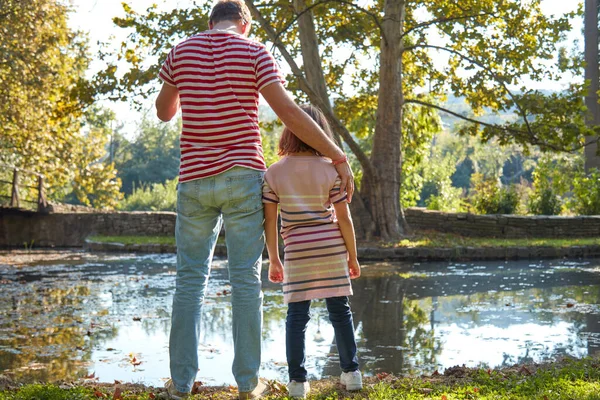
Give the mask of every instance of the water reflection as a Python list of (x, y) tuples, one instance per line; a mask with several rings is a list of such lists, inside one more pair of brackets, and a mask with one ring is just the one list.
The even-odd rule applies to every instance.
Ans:
[[(391, 264), (375, 264), (364, 267), (362, 278), (354, 282), (355, 293), (352, 302), (362, 367), (368, 375), (379, 372), (412, 373), (430, 372), (458, 364), (495, 366), (550, 359), (567, 354), (579, 357), (600, 352), (600, 262), (545, 261), (540, 263), (518, 262)], [(0, 371), (24, 380), (51, 380), (81, 377), (94, 372), (101, 381), (123, 380), (158, 385), (168, 376), (168, 339), (170, 308), (174, 286), (174, 257), (162, 255), (134, 256), (89, 255), (68, 263), (17, 267), (0, 266)], [(199, 379), (208, 384), (234, 383), (230, 370), (233, 357), (228, 279), (224, 261), (218, 261), (214, 264), (203, 315)], [(286, 381), (284, 321), (286, 312), (278, 286), (265, 282), (263, 376)], [(307, 332), (308, 371), (313, 378), (339, 375), (333, 332), (323, 301), (313, 302), (312, 319)]]

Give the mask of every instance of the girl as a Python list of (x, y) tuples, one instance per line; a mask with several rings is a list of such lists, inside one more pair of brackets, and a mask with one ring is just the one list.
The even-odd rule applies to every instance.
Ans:
[[(284, 157), (269, 168), (264, 177), (263, 197), (265, 217), (265, 231), (269, 260), (269, 279), (273, 282), (283, 282), (284, 301), (288, 306), (286, 322), (286, 351), (289, 374), (288, 390), (291, 397), (305, 398), (310, 389), (305, 368), (305, 330), (310, 317), (309, 308), (312, 299), (325, 298), (330, 320), (333, 324), (342, 372), (341, 383), (349, 390), (362, 390), (362, 379), (357, 359), (352, 316), (347, 296), (353, 294), (350, 280), (360, 276), (360, 266), (358, 262), (354, 229), (346, 199), (346, 193), (339, 193), (340, 179), (332, 162), (298, 139), (289, 129), (284, 128), (279, 144), (279, 155)], [(313, 106), (306, 105), (301, 107), (331, 137), (330, 128), (322, 112)], [(279, 256), (277, 226), (279, 204), (281, 213), (281, 235), (284, 241), (285, 254), (283, 267)]]

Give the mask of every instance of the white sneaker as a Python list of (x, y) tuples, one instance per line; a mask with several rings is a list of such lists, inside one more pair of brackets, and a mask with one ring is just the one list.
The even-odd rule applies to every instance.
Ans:
[(341, 384), (345, 386), (347, 391), (352, 391), (361, 390), (363, 387), (362, 380), (362, 376), (359, 370), (355, 371), (347, 372), (342, 372), (340, 379)]
[(304, 399), (310, 391), (310, 386), (308, 381), (302, 382), (291, 381), (287, 385), (289, 396), (293, 398), (300, 398)]
[(181, 392), (176, 389), (172, 379), (169, 379), (165, 384), (164, 386), (166, 390), (166, 392), (162, 393), (159, 397), (159, 399), (163, 399), (180, 400), (185, 399), (190, 395), (189, 393)]

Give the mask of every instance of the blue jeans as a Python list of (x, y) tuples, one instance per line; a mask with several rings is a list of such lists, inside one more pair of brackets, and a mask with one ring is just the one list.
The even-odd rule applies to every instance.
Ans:
[(236, 167), (215, 176), (182, 183), (178, 186), (176, 231), (177, 261), (176, 292), (174, 296), (169, 346), (171, 377), (177, 390), (184, 392), (190, 392), (198, 370), (198, 347), (202, 304), (205, 296), (214, 250), (222, 224), (225, 224), (232, 308), (232, 325), (235, 355), (232, 370), (240, 391), (251, 391), (257, 386), (261, 355), (262, 307), (261, 274), (262, 252), (264, 247), (263, 208), (261, 197), (263, 172)]
[[(303, 382), (307, 381), (307, 372), (305, 368), (305, 334), (307, 325), (310, 318), (310, 308), (311, 300), (288, 303), (288, 311), (286, 321), (286, 351), (290, 381)], [(327, 298), (326, 302), (330, 320), (334, 328), (336, 345), (339, 353), (340, 366), (343, 372), (355, 371), (359, 369), (358, 359), (356, 355), (357, 349), (354, 334), (353, 320), (347, 296)]]

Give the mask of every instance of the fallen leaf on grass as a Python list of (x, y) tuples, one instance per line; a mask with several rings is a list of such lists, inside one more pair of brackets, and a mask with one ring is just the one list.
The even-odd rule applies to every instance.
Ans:
[(151, 399), (155, 399), (156, 395), (155, 397), (154, 393), (150, 392), (152, 393), (149, 393), (149, 398)]
[(105, 394), (101, 392), (96, 389), (94, 391), (94, 396), (98, 398), (105, 398), (106, 396)]
[(523, 366), (519, 369), (519, 373), (524, 373), (528, 375), (532, 375), (532, 373), (524, 366)]
[(386, 378), (389, 374), (390, 373), (382, 372), (381, 373), (377, 373), (377, 375), (376, 375), (379, 380), (382, 380)]
[(432, 376), (438, 376), (441, 374), (437, 371), (439, 370), (435, 370), (432, 374)]
[(88, 379), (98, 379), (95, 376), (95, 372), (96, 371), (92, 372), (92, 374), (86, 376), (85, 378)]
[(446, 395), (442, 395), (441, 398), (441, 400), (448, 400), (447, 396)]
[(434, 390), (430, 388), (421, 388), (420, 391), (424, 394), (428, 394), (432, 392)]
[(195, 381), (197, 382), (194, 382), (191, 392), (192, 395), (200, 393), (201, 389), (201, 388), (203, 385), (204, 384), (200, 381)]
[(112, 400), (123, 400), (121, 388), (117, 386), (116, 388), (115, 386), (115, 390), (113, 394)]

